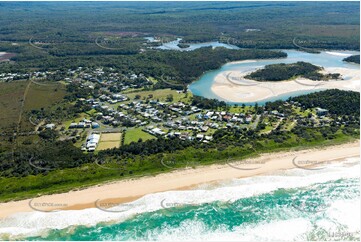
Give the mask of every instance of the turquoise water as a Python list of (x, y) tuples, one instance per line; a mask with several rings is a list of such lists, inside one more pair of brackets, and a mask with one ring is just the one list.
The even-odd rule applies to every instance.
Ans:
[(121, 205), (107, 212), (99, 209), (89, 209), (77, 211), (63, 211), (51, 213), (34, 212), (20, 215), (8, 220), (0, 221), (0, 239), (55, 240), (205, 240), (234, 240), (238, 241), (283, 240), (360, 240), (360, 212), (359, 169), (358, 158), (345, 160), (342, 164), (335, 164), (316, 170), (293, 169), (262, 176), (231, 180), (214, 185), (203, 185), (193, 190), (185, 191), (172, 191), (148, 195), (131, 203)]
[[(224, 202), (216, 202), (195, 206), (187, 206), (165, 209), (153, 212), (137, 215), (123, 222), (114, 224), (99, 224), (93, 227), (80, 226), (76, 228), (52, 231), (45, 238), (35, 237), (28, 239), (63, 240), (138, 240), (189, 239), (210, 238), (215, 233), (232, 235), (234, 239), (243, 240), (255, 236), (251, 239), (263, 239), (268, 236), (272, 237), (272, 234), (257, 234), (256, 226), (272, 226), (272, 223), (289, 223), (286, 227), (292, 230), (291, 226), (309, 224), (307, 231), (291, 234), (296, 236), (291, 239), (312, 240), (322, 240), (333, 239), (339, 232), (341, 240), (358, 240), (360, 235), (353, 231), (349, 231), (343, 225), (336, 222), (325, 212), (332, 201), (339, 200), (357, 200), (359, 196), (359, 179), (341, 179), (338, 180), (295, 189), (278, 189), (273, 192), (252, 197), (240, 199), (230, 203)], [(330, 230), (319, 225), (320, 219), (334, 224), (335, 228)]]
[[(337, 53), (341, 53), (343, 55), (334, 55), (326, 52), (322, 52), (319, 54), (315, 54), (292, 50), (281, 50), (287, 53), (288, 57), (280, 59), (257, 60), (256, 62), (242, 63), (229, 63), (224, 65), (219, 69), (205, 73), (201, 78), (189, 86), (190, 91), (195, 95), (202, 96), (208, 98), (213, 98), (225, 101), (227, 101), (217, 96), (211, 89), (213, 83), (216, 76), (220, 73), (226, 71), (237, 71), (241, 72), (253, 70), (257, 68), (261, 68), (268, 64), (287, 63), (294, 63), (298, 61), (303, 61), (324, 67), (340, 67), (354, 69), (358, 69), (361, 67), (355, 64), (344, 62), (343, 59), (349, 55), (358, 54), (360, 52), (350, 51), (337, 51)], [(274, 101), (280, 99), (285, 100), (290, 97), (311, 93), (316, 91), (320, 91), (320, 89), (314, 90), (300, 91), (286, 94), (258, 101), (258, 104), (264, 105), (263, 104), (268, 101)], [(252, 105), (255, 103), (244, 103), (248, 105)], [(235, 104), (235, 102), (227, 102), (231, 104)]]

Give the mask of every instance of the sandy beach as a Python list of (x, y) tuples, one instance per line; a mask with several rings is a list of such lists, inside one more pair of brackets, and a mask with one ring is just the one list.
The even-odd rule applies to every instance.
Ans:
[(195, 188), (199, 185), (207, 183), (221, 182), (221, 181), (270, 173), (278, 170), (287, 169), (319, 169), (316, 167), (326, 165), (330, 162), (336, 162), (342, 159), (360, 156), (359, 140), (356, 142), (334, 146), (297, 151), (293, 151), (265, 154), (253, 159), (249, 159), (239, 162), (232, 162), (222, 165), (215, 165), (183, 169), (158, 175), (129, 180), (124, 180), (87, 188), (83, 190), (75, 191), (71, 191), (66, 193), (42, 196), (37, 198), (5, 203), (0, 203), (0, 218), (4, 218), (17, 213), (22, 212), (60, 210), (76, 210), (96, 207), (101, 202), (116, 205), (127, 202), (133, 201), (147, 194), (165, 191), (176, 190), (182, 190)]
[(248, 80), (243, 77), (250, 72), (245, 72), (227, 71), (219, 73), (216, 77), (211, 89), (216, 95), (225, 100), (233, 102), (255, 102), (285, 94), (300, 91), (331, 89), (335, 88), (345, 90), (359, 91), (360, 87), (360, 71), (356, 69), (340, 68), (325, 68), (323, 73), (338, 73), (342, 75), (343, 80), (315, 81), (303, 78), (299, 78), (287, 81), (271, 82), (259, 82), (252, 80)]

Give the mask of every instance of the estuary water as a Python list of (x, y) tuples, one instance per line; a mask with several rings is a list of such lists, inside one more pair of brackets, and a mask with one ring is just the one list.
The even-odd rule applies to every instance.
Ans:
[[(353, 51), (324, 51), (318, 54), (314, 54), (295, 50), (281, 50), (289, 55), (286, 58), (274, 59), (259, 60), (247, 62), (235, 62), (227, 63), (217, 70), (207, 72), (189, 86), (189, 90), (195, 95), (225, 101), (231, 104), (236, 104), (233, 102), (229, 102), (216, 95), (211, 89), (217, 75), (225, 71), (240, 72), (244, 72), (262, 68), (266, 65), (282, 63), (294, 63), (300, 61), (308, 62), (320, 66), (325, 67), (359, 69), (359, 65), (343, 61), (344, 58), (355, 54), (359, 54), (359, 52)], [(268, 101), (285, 100), (289, 98), (322, 90), (321, 88), (317, 90), (297, 91), (288, 93), (267, 99), (259, 100), (258, 103), (262, 105)], [(255, 103), (244, 103), (247, 105), (251, 105)], [(348, 76), (344, 76), (344, 79), (347, 80)], [(240, 104), (242, 103), (235, 103)]]
[(185, 48), (180, 48), (178, 45), (182, 39), (181, 38), (177, 38), (177, 40), (165, 43), (158, 47), (158, 49), (169, 50), (189, 51), (204, 47), (209, 47), (209, 46), (214, 48), (219, 47), (223, 47), (229, 49), (239, 49), (237, 46), (229, 44), (223, 43), (216, 41), (209, 42), (195, 43), (188, 43), (189, 47)]

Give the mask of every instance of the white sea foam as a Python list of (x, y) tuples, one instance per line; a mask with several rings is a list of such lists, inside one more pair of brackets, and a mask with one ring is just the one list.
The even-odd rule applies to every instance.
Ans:
[[(312, 229), (311, 223), (305, 219), (299, 218), (297, 219), (292, 219), (281, 221), (267, 221), (267, 222), (255, 225), (251, 225), (239, 226), (229, 230), (223, 225), (215, 229), (214, 228), (210, 229), (206, 224), (201, 221), (195, 220), (185, 220), (177, 227), (163, 226), (163, 227), (148, 231), (145, 237), (139, 238), (131, 238), (134, 239), (149, 240), (172, 241), (290, 241), (296, 238), (302, 238), (303, 235)], [(115, 240), (120, 239), (115, 236)]]
[(345, 226), (349, 232), (352, 232), (359, 231), (361, 226), (360, 221), (360, 199), (354, 199), (350, 200), (340, 200), (333, 202), (327, 211), (327, 215), (333, 220)]
[[(164, 226), (148, 231), (144, 237), (131, 239), (170, 241), (302, 241), (309, 240), (309, 238), (335, 240), (337, 235), (337, 231), (349, 231), (351, 232), (338, 233), (346, 237), (349, 235), (357, 238), (357, 230), (353, 230), (349, 227), (343, 228), (344, 224), (338, 222), (328, 218), (326, 219), (320, 219), (316, 216), (311, 219), (307, 218), (296, 218), (281, 220), (274, 220), (266, 221), (256, 224), (248, 223), (229, 229), (222, 225), (221, 225), (216, 228), (209, 228), (204, 222), (197, 220), (185, 220), (178, 227)], [(317, 231), (315, 235), (315, 230), (323, 232), (319, 233)], [(114, 240), (121, 239), (116, 237), (115, 236)], [(343, 219), (347, 217), (344, 215)]]
[[(359, 164), (354, 164), (358, 159), (346, 159), (343, 163), (337, 163), (330, 165), (320, 170), (311, 170), (295, 169), (284, 171), (280, 171), (274, 174), (240, 179), (234, 179), (231, 181), (222, 183), (217, 186), (212, 186), (207, 188), (184, 191), (171, 191), (147, 195), (131, 203), (120, 205), (111, 209), (111, 211), (121, 211), (119, 212), (106, 212), (96, 208), (80, 210), (63, 211), (46, 213), (40, 212), (20, 213), (0, 221), (0, 239), (10, 235), (10, 239), (18, 237), (39, 235), (50, 229), (62, 229), (71, 226), (81, 225), (94, 226), (100, 222), (120, 222), (137, 214), (153, 211), (179, 205), (195, 205), (217, 201), (222, 201), (227, 202), (271, 192), (281, 188), (287, 189), (291, 188), (304, 187), (317, 183), (323, 183), (344, 178), (358, 178), (360, 174)], [(339, 213), (340, 214), (330, 212), (334, 218), (340, 221), (345, 214)], [(335, 207), (341, 209), (346, 204), (334, 204)], [(353, 214), (351, 210), (349, 214)]]

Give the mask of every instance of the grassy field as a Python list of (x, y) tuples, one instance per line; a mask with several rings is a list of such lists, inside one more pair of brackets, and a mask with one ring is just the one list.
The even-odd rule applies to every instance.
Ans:
[(9, 127), (14, 126), (18, 119), (21, 107), (21, 102), (27, 83), (23, 81), (22, 82), (18, 81), (20, 82), (0, 83), (0, 111), (1, 109), (0, 116), (0, 130), (4, 130)]
[(107, 149), (116, 148), (120, 147), (122, 133), (102, 133), (101, 136), (99, 144), (97, 148), (97, 150), (103, 150)]
[(155, 139), (155, 137), (143, 131), (142, 132), (142, 128), (133, 128), (135, 129), (130, 129), (126, 131), (125, 136), (124, 144), (128, 144), (132, 142), (138, 142), (138, 141), (140, 138), (144, 141), (151, 139)]
[(255, 111), (254, 107), (252, 106), (244, 106), (246, 107), (238, 106), (231, 106), (229, 110), (229, 112), (236, 113), (251, 113)]
[[(29, 81), (15, 81), (7, 83), (0, 83), (0, 130), (5, 130), (11, 127), (15, 127), (21, 114), (22, 114), (21, 125), (20, 130), (25, 131), (29, 131), (34, 127), (28, 120), (29, 116), (27, 114), (32, 110), (44, 108), (48, 108), (52, 105), (62, 100), (65, 95), (65, 86), (60, 84), (40, 85), (33, 83), (29, 85)], [(26, 93), (27, 86), (28, 88)]]
[(43, 83), (46, 85), (38, 85), (34, 83), (32, 83), (29, 90), (27, 94), (24, 110), (27, 111), (34, 109), (48, 108), (49, 107), (57, 102), (61, 101), (65, 95), (66, 89), (65, 91), (65, 86), (59, 83)]

